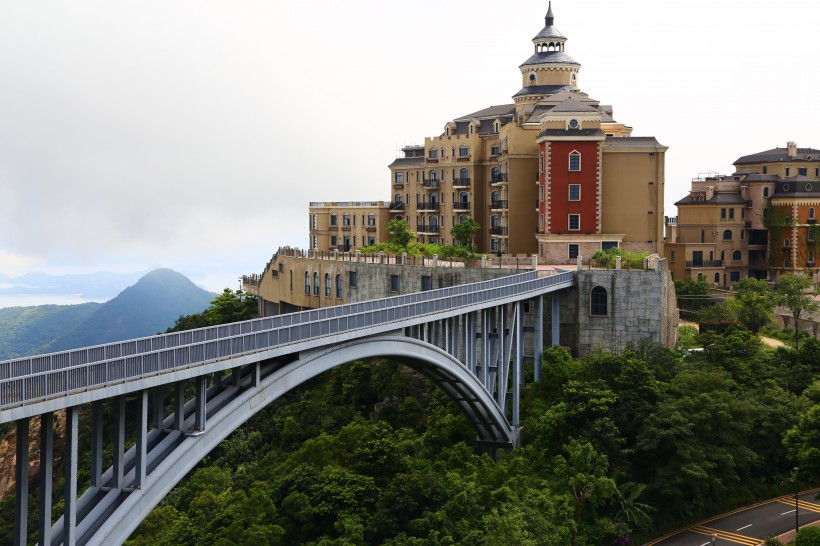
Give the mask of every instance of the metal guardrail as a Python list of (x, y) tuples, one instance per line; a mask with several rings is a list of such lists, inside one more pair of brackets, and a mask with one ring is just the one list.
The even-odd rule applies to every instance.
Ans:
[(141, 379), (145, 377), (201, 365), (326, 336), (387, 324), (522, 294), (572, 281), (572, 271), (539, 278), (537, 270), (477, 283), (265, 318), (150, 337), (0, 362), (0, 409), (15, 407), (73, 393)]

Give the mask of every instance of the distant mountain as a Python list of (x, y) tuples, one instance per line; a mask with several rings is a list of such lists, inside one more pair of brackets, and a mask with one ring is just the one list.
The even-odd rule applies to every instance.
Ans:
[(105, 343), (131, 338), (148, 336), (164, 331), (172, 325), (180, 315), (186, 315), (200, 312), (207, 308), (215, 295), (197, 286), (183, 275), (169, 269), (157, 269), (145, 275), (134, 285), (127, 288), (113, 299), (103, 304), (92, 314), (76, 327), (55, 340), (47, 348), (48, 352)]
[(107, 302), (64, 306), (52, 305), (0, 309), (0, 360), (42, 353), (100, 344), (131, 338), (149, 336), (164, 331), (175, 323), (179, 316), (203, 312), (216, 295), (198, 287), (183, 275), (169, 269), (157, 269), (147, 274)]
[(55, 275), (40, 272), (36, 272), (16, 277), (0, 274), (0, 283), (7, 286), (0, 287), (0, 295), (37, 295), (41, 294), (54, 295), (79, 295), (86, 299), (108, 300), (114, 297), (127, 287), (137, 281), (143, 273), (122, 273), (100, 272), (85, 274)]

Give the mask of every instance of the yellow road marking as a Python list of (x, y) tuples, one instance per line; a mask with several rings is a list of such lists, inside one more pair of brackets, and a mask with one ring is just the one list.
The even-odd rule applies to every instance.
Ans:
[[(820, 513), (820, 504), (814, 503), (808, 501), (798, 500), (798, 507), (806, 510)], [(793, 498), (790, 499), (786, 498), (778, 498), (778, 502), (791, 507), (795, 507), (795, 503)]]
[(756, 538), (738, 534), (700, 525), (697, 525), (690, 530), (692, 531), (706, 536), (710, 536), (714, 533), (718, 538), (747, 546), (758, 546), (762, 540)]

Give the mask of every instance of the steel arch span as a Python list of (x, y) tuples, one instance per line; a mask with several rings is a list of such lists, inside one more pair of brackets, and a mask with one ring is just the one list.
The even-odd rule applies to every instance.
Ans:
[(272, 372), (261, 380), (258, 387), (247, 389), (212, 413), (208, 408), (208, 428), (200, 434), (187, 436), (170, 452), (162, 453), (165, 448), (161, 442), (156, 443), (157, 457), (164, 455), (161, 461), (154, 460), (155, 466), (143, 488), (131, 491), (124, 500), (115, 492), (105, 504), (111, 504), (114, 510), (95, 508), (98, 512), (109, 513), (104, 522), (95, 529), (81, 521), (78, 531), (82, 542), (88, 544), (119, 544), (124, 542), (148, 514), (194, 466), (224, 439), (258, 412), (290, 390), (331, 369), (354, 361), (380, 357), (396, 359), (422, 373), (447, 392), (466, 414), (477, 431), (479, 441), (502, 446), (512, 446), (516, 439), (517, 429), (512, 427), (492, 396), (476, 376), (457, 359), (441, 349), (423, 341), (399, 335), (385, 335), (350, 342), (339, 346), (301, 353), (298, 359)]

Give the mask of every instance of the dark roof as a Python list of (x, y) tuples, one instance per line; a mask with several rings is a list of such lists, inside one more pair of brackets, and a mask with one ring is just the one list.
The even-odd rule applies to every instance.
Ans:
[(543, 28), (533, 39), (534, 40), (556, 38), (563, 40), (566, 40), (566, 37), (553, 25), (548, 25)]
[(525, 95), (552, 95), (562, 91), (577, 91), (579, 87), (573, 86), (551, 85), (534, 85), (532, 86), (528, 86), (523, 88), (514, 95), (512, 96), (515, 97)]
[(507, 104), (503, 105), (491, 106), (469, 114), (455, 118), (454, 121), (465, 120), (469, 121), (470, 119), (477, 118), (485, 118), (483, 117), (491, 118), (507, 116), (512, 116), (515, 111), (515, 104)]
[(746, 175), (743, 179), (743, 182), (773, 182), (780, 181), (780, 177), (778, 175), (770, 174), (764, 174), (754, 173)]
[(538, 138), (545, 136), (568, 136), (581, 137), (598, 136), (602, 137), (605, 136), (604, 132), (599, 129), (547, 129), (538, 134)]
[(609, 137), (605, 142), (606, 147), (629, 148), (654, 147), (665, 148), (657, 141), (656, 137), (651, 136), (649, 137)]
[(736, 193), (720, 193), (716, 192), (710, 200), (702, 200), (694, 199), (691, 194), (687, 196), (675, 203), (676, 206), (686, 205), (705, 204), (746, 204), (746, 200)]
[(797, 152), (796, 157), (789, 157), (787, 148), (777, 148), (741, 157), (734, 162), (734, 165), (753, 163), (792, 161), (807, 161), (806, 157), (810, 155), (813, 161), (820, 161), (820, 150), (809, 148), (797, 148)]
[(788, 178), (777, 184), (772, 197), (810, 197), (817, 198), (820, 194), (820, 180), (810, 178), (803, 176), (797, 176)]
[(521, 67), (530, 65), (547, 64), (555, 63), (581, 65), (565, 52), (557, 51), (547, 51), (545, 52), (539, 52), (534, 54), (526, 61), (520, 65)]
[(568, 98), (557, 105), (549, 112), (553, 113), (556, 112), (571, 113), (600, 112), (597, 108), (581, 102), (572, 98)]
[(408, 158), (397, 158), (387, 167), (390, 168), (404, 166), (408, 166), (419, 165), (424, 163), (425, 159), (424, 157), (412, 157)]

